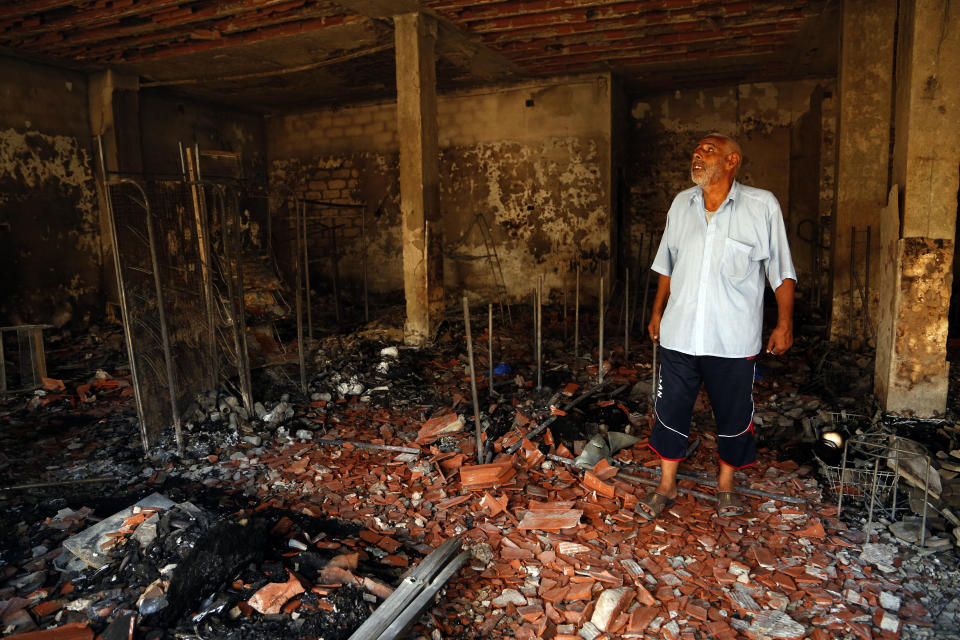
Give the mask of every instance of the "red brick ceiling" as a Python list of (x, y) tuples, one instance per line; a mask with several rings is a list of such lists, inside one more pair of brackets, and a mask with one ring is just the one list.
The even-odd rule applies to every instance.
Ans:
[[(416, 5), (416, 0), (94, 0), (71, 2), (58, 0), (22, 0), (0, 4), (0, 48), (16, 55), (84, 68), (114, 67), (140, 74), (144, 82), (192, 88), (211, 97), (241, 94), (253, 86), (261, 107), (278, 106), (296, 90), (299, 100), (328, 102), (386, 95), (393, 91), (391, 7)], [(838, 0), (745, 1), (741, 0), (421, 0), (419, 4), (448, 23), (463, 41), (483, 46), (508, 75), (523, 77), (606, 71), (618, 73), (632, 91), (833, 74)], [(437, 71), (442, 88), (491, 80), (479, 77), (462, 58), (441, 59)]]

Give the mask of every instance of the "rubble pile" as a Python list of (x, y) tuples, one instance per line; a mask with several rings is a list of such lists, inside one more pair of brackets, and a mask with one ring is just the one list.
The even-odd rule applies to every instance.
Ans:
[[(761, 361), (756, 388), (760, 460), (737, 475), (752, 510), (741, 518), (717, 518), (710, 472), (716, 468), (716, 446), (707, 398), (698, 399), (691, 449), (678, 501), (652, 522), (637, 517), (633, 509), (657, 478), (658, 462), (645, 444), (649, 428), (650, 351), (644, 346), (627, 363), (615, 348), (602, 385), (597, 384), (597, 363), (562, 355), (561, 328), (552, 325), (544, 387), (537, 391), (528, 336), (518, 331), (495, 337), (495, 395), (479, 371), (484, 447), (477, 451), (463, 342), (451, 327), (433, 350), (410, 350), (374, 337), (329, 337), (317, 345), (305, 392), (281, 369), (256, 372), (254, 407), (248, 410), (226, 389), (199, 396), (185, 418), (186, 452), (179, 459), (168, 441), (142, 456), (128, 384), (119, 365), (96, 378), (69, 368), (42, 393), (12, 396), (0, 404), (5, 424), (0, 469), (5, 487), (51, 482), (53, 486), (2, 491), (0, 606), (4, 633), (51, 633), (37, 638), (312, 637), (347, 638), (428, 553), (456, 536), (472, 554), (414, 630), (414, 636), (512, 638), (864, 638), (945, 637), (956, 630), (957, 557), (952, 545), (923, 548), (895, 536), (882, 516), (873, 518), (875, 534), (866, 539), (864, 513), (826, 500), (816, 458), (782, 459), (784, 437), (818, 436), (832, 412), (861, 410), (864, 398), (844, 405), (808, 392), (821, 371), (817, 341), (798, 345), (796, 361)], [(477, 348), (478, 366), (486, 366), (484, 350)]]

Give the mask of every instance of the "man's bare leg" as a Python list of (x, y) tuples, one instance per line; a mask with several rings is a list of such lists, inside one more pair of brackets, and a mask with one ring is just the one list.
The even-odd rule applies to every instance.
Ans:
[[(717, 482), (717, 492), (730, 492), (734, 491), (734, 476), (735, 468), (721, 461), (720, 460)], [(675, 476), (676, 471), (674, 471)]]
[[(677, 477), (679, 461), (668, 460), (661, 458), (660, 462), (661, 470), (661, 479), (659, 485), (655, 491), (669, 498), (675, 498), (677, 495)], [(731, 483), (732, 481), (732, 472), (731, 474)]]

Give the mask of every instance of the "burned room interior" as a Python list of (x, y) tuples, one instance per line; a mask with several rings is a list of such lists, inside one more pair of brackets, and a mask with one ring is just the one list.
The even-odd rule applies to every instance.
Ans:
[[(960, 7), (949, 0), (11, 0), (0, 9), (0, 635), (35, 640), (510, 638), (829, 639), (960, 638), (960, 374), (949, 365), (960, 352), (960, 316), (952, 273), (960, 181)], [(751, 422), (756, 460), (732, 472), (740, 505), (729, 511), (718, 395), (696, 386), (673, 499), (656, 491), (672, 460), (652, 444), (670, 349), (649, 337), (682, 282), (659, 268), (669, 216), (696, 172), (696, 153), (717, 136), (739, 158), (729, 211), (759, 189), (774, 194), (794, 271), (791, 304), (764, 275), (762, 351), (750, 354)], [(786, 314), (793, 346), (778, 353), (769, 347)]]

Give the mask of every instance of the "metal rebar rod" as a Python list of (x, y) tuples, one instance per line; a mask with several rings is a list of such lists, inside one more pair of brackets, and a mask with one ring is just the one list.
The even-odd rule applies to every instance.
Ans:
[(300, 224), (301, 206), (305, 206), (295, 199), (296, 222), (297, 230), (295, 248), (296, 253), (295, 266), (295, 302), (298, 348), (298, 358), (300, 374), (301, 390), (306, 393), (306, 385), (305, 350), (304, 343), (303, 316), (302, 301), (301, 297), (303, 285), (302, 273), (305, 267), (301, 260), (302, 254), (302, 240), (299, 232)]
[(927, 507), (929, 500), (929, 483), (931, 463), (925, 454), (923, 457), (923, 461), (925, 465), (925, 474), (924, 493), (923, 497), (924, 505), (922, 514), (920, 546), (925, 547), (925, 540), (927, 516)]
[(844, 493), (844, 480), (845, 476), (848, 446), (849, 440), (845, 440), (844, 443), (841, 462), (839, 483), (838, 510), (837, 515), (839, 516), (842, 510), (842, 504)]
[(854, 261), (855, 255), (855, 249), (856, 227), (851, 225), (851, 237), (849, 257), (849, 289), (850, 293), (849, 308), (849, 315), (851, 326), (850, 336), (854, 336), (855, 322), (854, 313), (856, 290), (857, 286), (856, 279), (857, 281)]
[(651, 274), (652, 270), (650, 267), (650, 260), (652, 252), (654, 234), (650, 233), (647, 253), (646, 268), (643, 291), (643, 301), (641, 307), (641, 331), (645, 327), (647, 318), (647, 303), (649, 295)]
[(310, 276), (308, 220), (307, 219), (306, 203), (304, 201), (303, 206), (303, 212), (300, 221), (302, 228), (297, 231), (303, 234), (302, 246), (304, 269), (304, 285), (307, 325), (307, 335), (308, 339), (313, 339), (312, 308), (312, 302)]
[(71, 479), (20, 484), (0, 487), (0, 491), (9, 491), (58, 486), (74, 484), (88, 484), (95, 483), (116, 482), (119, 478), (111, 477), (98, 477), (96, 478)]
[(651, 394), (651, 405), (655, 405), (657, 394), (658, 377), (657, 370), (657, 357), (658, 343), (654, 340), (652, 348), (652, 363)]
[(110, 236), (117, 281), (118, 293), (124, 330), (124, 337), (127, 353), (139, 425), (142, 447), (145, 454), (149, 451), (149, 440), (143, 400), (139, 377), (139, 370), (136, 360), (132, 337), (132, 326), (120, 256), (119, 236), (117, 229), (116, 216), (113, 206), (105, 161), (102, 136), (97, 136), (98, 148), (101, 169), (102, 187), (108, 215)]
[(630, 284), (630, 273), (629, 268), (626, 268), (625, 273), (625, 285), (624, 318), (624, 358), (625, 362), (629, 362), (629, 335), (630, 331), (629, 316)]
[(464, 295), (463, 304), (464, 320), (470, 371), (472, 397), (475, 423), (476, 442), (478, 459), (478, 464), (483, 464), (483, 451), (482, 430), (480, 419), (474, 360), (469, 311), (468, 299)]
[[(336, 322), (340, 325), (341, 319), (341, 312), (339, 296), (338, 275), (337, 247), (335, 226), (330, 226), (330, 249), (331, 269), (332, 291), (334, 300), (335, 318)], [(309, 302), (309, 272), (307, 278), (308, 285), (307, 298)], [(308, 306), (308, 320), (310, 311)]]
[(563, 291), (562, 295), (563, 305), (563, 313), (564, 335), (564, 345), (566, 345), (568, 338), (568, 320), (567, 297), (567, 282), (564, 276), (563, 283)]
[(232, 199), (233, 226), (233, 236), (231, 242), (236, 253), (235, 288), (235, 323), (237, 327), (237, 340), (238, 348), (237, 355), (238, 369), (241, 385), (241, 394), (245, 407), (251, 415), (254, 411), (254, 399), (248, 348), (245, 300), (245, 286), (243, 278), (240, 231), (240, 205), (235, 192)]
[(183, 456), (184, 448), (181, 417), (179, 413), (175, 383), (173, 357), (171, 348), (158, 258), (156, 244), (156, 237), (153, 230), (152, 215), (146, 193), (139, 184), (132, 181), (127, 181), (141, 192), (145, 214), (146, 227), (154, 284), (156, 290), (158, 318), (161, 335), (161, 343), (163, 351), (171, 412), (178, 455)]
[(578, 358), (579, 340), (579, 321), (580, 299), (580, 262), (578, 258), (576, 269), (575, 299), (574, 330), (574, 358)]
[[(774, 493), (747, 487), (737, 487), (736, 492), (749, 496), (773, 499), (792, 504), (808, 504), (810, 501), (806, 499), (787, 495)], [(713, 488), (717, 488), (717, 482), (713, 477), (706, 474), (695, 474), (677, 473), (677, 480), (689, 480), (697, 483), (701, 485)], [(621, 468), (628, 468), (634, 473), (638, 472), (651, 475), (658, 476), (662, 473), (658, 467), (650, 468), (634, 465), (621, 465)]]
[(603, 359), (604, 337), (604, 279), (601, 274), (599, 289), (599, 334), (598, 357), (598, 384), (603, 383)]
[(494, 393), (494, 371), (493, 340), (492, 332), (493, 324), (493, 307), (492, 303), (488, 303), (488, 359), (489, 381), (489, 395), (492, 403)]
[[(638, 248), (636, 260), (636, 268), (635, 272), (640, 273), (642, 268), (643, 262), (642, 256), (643, 252), (643, 245), (645, 237), (645, 232), (642, 232)], [(635, 322), (636, 315), (635, 311), (636, 303), (638, 297), (636, 294), (633, 298), (633, 306), (630, 314), (631, 322)]]
[(183, 148), (181, 144), (181, 161), (190, 185), (195, 221), (203, 287), (206, 325), (208, 384), (211, 389), (216, 387), (218, 380), (218, 354), (216, 336), (216, 320), (212, 273), (211, 250), (204, 195), (202, 186), (199, 182), (199, 152), (198, 145), (185, 150), (186, 157), (184, 159)]
[(369, 322), (368, 282), (367, 261), (368, 260), (365, 227), (365, 209), (361, 209), (361, 233), (362, 255), (362, 271), (363, 289), (364, 321), (365, 323)]
[(537, 302), (536, 309), (536, 344), (537, 366), (537, 389), (539, 392), (542, 388), (542, 299), (543, 277), (541, 274), (538, 280), (538, 287), (536, 293), (536, 298)]
[(871, 538), (874, 504), (876, 500), (876, 492), (880, 458), (878, 454), (875, 458), (870, 495), (870, 503), (868, 509), (868, 520), (866, 528), (866, 540), (869, 544)]
[(355, 448), (373, 450), (379, 450), (402, 453), (423, 454), (422, 450), (417, 448), (364, 442), (321, 437), (312, 441), (316, 443), (331, 446), (339, 446), (348, 445)]

